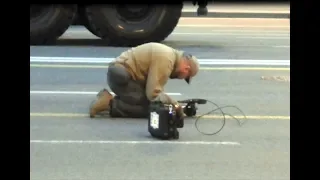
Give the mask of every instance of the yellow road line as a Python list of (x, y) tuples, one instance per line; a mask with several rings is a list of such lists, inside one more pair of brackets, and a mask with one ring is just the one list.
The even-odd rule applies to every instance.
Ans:
[[(30, 113), (30, 117), (51, 117), (68, 118), (87, 117), (89, 117), (88, 114), (74, 113)], [(256, 115), (252, 116), (247, 116), (246, 115), (247, 119), (256, 120), (290, 120), (290, 116), (265, 116)], [(207, 119), (220, 118), (221, 120), (222, 116), (210, 115), (207, 115), (202, 117), (202, 118)], [(242, 116), (235, 116), (236, 118), (241, 119), (246, 119)], [(226, 119), (233, 119), (230, 117), (226, 116)]]
[[(204, 70), (239, 70), (246, 71), (250, 70), (261, 71), (290, 71), (290, 68), (282, 68), (264, 67), (202, 67), (199, 69)], [(101, 69), (105, 69), (109, 66), (99, 65), (74, 65), (56, 64), (30, 64), (30, 67), (43, 68), (86, 68)]]

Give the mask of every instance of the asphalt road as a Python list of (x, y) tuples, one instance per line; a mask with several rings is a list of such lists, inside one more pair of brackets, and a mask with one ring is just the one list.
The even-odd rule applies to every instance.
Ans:
[[(288, 2), (268, 3), (250, 3), (241, 2), (237, 3), (233, 2), (232, 3), (224, 2), (226, 3), (220, 2), (212, 2), (214, 3), (209, 3), (207, 7), (208, 8), (208, 12), (233, 12), (246, 13), (248, 12), (257, 14), (262, 13), (289, 13), (290, 15), (290, 3)], [(196, 12), (198, 6), (195, 6), (188, 2), (184, 3), (183, 11), (188, 12)]]
[[(290, 2), (280, 3), (243, 3), (245, 2), (233, 3), (235, 2), (230, 3), (212, 2), (214, 3), (209, 3), (207, 7), (208, 11), (207, 17), (222, 17), (241, 18), (239, 17), (248, 18), (255, 18), (259, 17), (266, 18), (290, 18)], [(194, 6), (188, 2), (184, 4), (182, 11), (182, 17), (197, 17), (197, 10), (198, 6)]]
[[(157, 180), (164, 179), (195, 180), (214, 179), (258, 179), (271, 180), (290, 179), (290, 69), (289, 65), (276, 65), (281, 60), (290, 60), (290, 35), (288, 23), (270, 22), (259, 25), (255, 22), (243, 22), (240, 28), (236, 21), (228, 25), (233, 27), (191, 27), (194, 22), (185, 22), (186, 27), (180, 26), (164, 43), (194, 53), (204, 63), (203, 59), (210, 59), (211, 65), (203, 65), (199, 74), (190, 86), (177, 80), (169, 81), (165, 90), (177, 99), (182, 99), (196, 97), (209, 99), (220, 105), (236, 105), (244, 111), (249, 120), (245, 121), (236, 110), (227, 108), (226, 112), (237, 115), (244, 124), (240, 127), (235, 120), (227, 120), (225, 128), (216, 136), (203, 136), (194, 127), (195, 119), (187, 119), (184, 128), (180, 130), (180, 140), (172, 142), (160, 142), (151, 138), (148, 133), (146, 119), (113, 119), (105, 118), (89, 119), (87, 115), (88, 107), (96, 92), (105, 86), (105, 64), (88, 57), (110, 58), (110, 60), (126, 48), (103, 47), (93, 36), (80, 29), (71, 29), (62, 39), (78, 36), (91, 38), (91, 40), (60, 42), (60, 46), (52, 46), (30, 47), (30, 151), (31, 179), (47, 180), (52, 179), (95, 179), (152, 179)], [(206, 132), (218, 130), (222, 123), (220, 119), (211, 117), (218, 114), (211, 114), (199, 122), (200, 129)], [(199, 106), (199, 114), (209, 111), (212, 107), (208, 104)], [(82, 63), (73, 63), (80, 57), (84, 59)], [(65, 62), (53, 61), (59, 57)], [(258, 64), (265, 60), (264, 65)], [(219, 64), (218, 59), (224, 62)]]

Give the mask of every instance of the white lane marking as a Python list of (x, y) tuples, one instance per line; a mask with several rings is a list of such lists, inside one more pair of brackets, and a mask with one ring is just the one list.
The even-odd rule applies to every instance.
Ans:
[[(214, 29), (209, 31), (211, 32), (224, 34), (227, 33), (242, 34), (249, 33), (260, 34), (264, 34), (268, 33), (277, 35), (285, 35), (290, 34), (290, 31), (286, 30), (262, 30), (264, 29), (260, 30), (251, 30), (245, 29), (240, 31), (238, 30), (234, 30), (230, 29), (218, 30)], [(178, 32), (179, 28), (178, 28), (173, 32)], [(183, 29), (182, 27), (181, 30)]]
[[(264, 14), (266, 13), (271, 14), (282, 14), (289, 15), (290, 13), (290, 11), (286, 10), (281, 11), (275, 10), (276, 11), (256, 10), (251, 10), (233, 9), (223, 9), (215, 10), (214, 8), (210, 9), (208, 7), (208, 12), (216, 14), (223, 13), (247, 13)], [(187, 9), (182, 9), (182, 12), (194, 12), (196, 15), (197, 8), (185, 8)], [(197, 16), (196, 18), (198, 18)]]
[(221, 32), (217, 32), (211, 31), (213, 32), (177, 32), (173, 34), (176, 34), (183, 35), (183, 34), (187, 35), (196, 34), (211, 35), (215, 36), (219, 36), (223, 35), (223, 36), (227, 35), (236, 36), (251, 36), (256, 37), (257, 35), (265, 37), (265, 36), (270, 37), (286, 37), (290, 38), (290, 34), (288, 32), (286, 33), (279, 33), (267, 32), (263, 33), (259, 32), (253, 32), (249, 33), (247, 32), (243, 33), (229, 32), (219, 33)]
[(166, 144), (185, 145), (226, 145), (237, 146), (242, 145), (238, 142), (218, 141), (106, 141), (86, 140), (30, 140), (30, 143), (37, 144)]
[[(171, 33), (171, 37), (173, 35), (203, 35), (220, 36), (224, 36), (228, 35), (235, 36), (252, 36), (256, 37), (257, 35), (261, 35), (270, 37), (277, 36), (275, 37), (281, 36), (290, 38), (290, 36), (289, 31), (280, 31), (283, 33), (280, 33), (272, 31), (260, 32), (262, 31), (246, 31), (239, 33), (239, 31), (220, 32), (220, 31), (218, 32), (214, 30), (211, 31), (213, 32), (175, 32)], [(77, 33), (81, 34), (83, 33), (87, 33), (87, 30), (85, 29), (76, 28), (74, 29), (70, 29), (66, 32), (69, 33)], [(251, 32), (251, 34), (248, 34), (248, 32)], [(88, 33), (89, 35), (89, 32)]]
[[(93, 92), (87, 91), (30, 91), (30, 94), (54, 94), (71, 95), (97, 95), (98, 92), (91, 91)], [(177, 96), (181, 95), (183, 94), (179, 93), (169, 92), (171, 93), (167, 93), (165, 94), (170, 95)], [(114, 94), (112, 91), (111, 93), (114, 95)]]
[[(289, 66), (290, 64), (290, 60), (261, 60), (241, 59), (198, 59), (200, 65), (270, 65)], [(108, 63), (114, 60), (116, 58), (111, 58), (83, 57), (44, 57), (30, 56), (30, 62), (43, 63), (82, 63), (89, 64), (104, 63)]]
[(290, 46), (280, 45), (276, 46), (272, 46), (274, 47), (279, 48), (290, 48)]
[[(249, 30), (245, 29), (240, 31), (238, 30), (231, 30), (225, 29), (223, 30), (211, 30), (212, 33), (220, 33), (222, 35), (229, 34), (227, 33), (237, 34), (242, 35), (240, 34), (251, 33), (248, 35), (256, 34), (260, 34), (277, 35), (290, 35), (290, 30), (262, 30), (264, 29), (258, 30)], [(174, 32), (178, 32), (179, 28), (176, 29), (178, 30), (174, 31)], [(181, 30), (183, 29), (182, 27)]]
[(285, 23), (289, 25), (290, 23), (290, 19), (282, 18), (264, 18), (260, 17), (250, 18), (249, 19), (244, 17), (239, 18), (229, 17), (205, 17), (201, 16), (203, 17), (181, 17), (179, 20), (179, 22), (188, 23), (188, 21), (191, 21), (190, 23), (192, 23), (192, 21), (196, 21), (204, 20), (207, 21), (203, 23), (216, 23), (223, 22), (223, 23), (227, 21), (231, 23), (236, 22), (249, 23), (251, 23), (247, 25), (251, 25), (257, 22), (263, 24), (260, 22), (264, 22), (263, 25), (265, 25), (273, 23), (278, 23), (282, 25)]
[[(290, 36), (290, 31), (274, 31), (270, 30), (266, 31), (257, 30), (253, 31), (248, 30), (244, 30), (240, 32), (236, 30), (222, 30), (224, 31), (210, 30), (213, 32), (178, 32), (182, 30), (176, 30), (170, 35), (203, 35), (222, 36), (230, 35), (235, 36), (255, 36), (260, 35), (264, 36), (266, 35), (271, 37), (274, 36), (278, 37), (279, 36), (283, 36), (285, 37)], [(64, 35), (71, 33), (76, 33), (81, 34), (86, 33), (93, 36), (88, 30), (81, 27), (74, 27), (72, 28), (67, 30), (65, 34)]]
[(261, 26), (255, 25), (257, 26), (249, 25), (227, 25), (211, 24), (181, 24), (179, 25), (178, 23), (177, 27), (215, 27), (232, 28), (288, 28), (289, 30), (290, 26), (291, 25), (283, 26)]
[(231, 38), (242, 39), (290, 39), (290, 37), (278, 37), (264, 36), (266, 37), (258, 36), (250, 36), (252, 37), (248, 36), (240, 36), (242, 37), (238, 36), (240, 37), (233, 37)]
[[(290, 31), (286, 30), (281, 31), (277, 30), (245, 30), (245, 29), (240, 31), (238, 30), (232, 30), (228, 29), (220, 30), (213, 30), (215, 29), (205, 32), (179, 32), (184, 29), (182, 28), (178, 28), (171, 33), (172, 34), (185, 34), (183, 33), (190, 34), (197, 34), (216, 35), (253, 35), (260, 34), (274, 36), (272, 35), (277, 36), (290, 35)], [(91, 34), (87, 29), (81, 26), (77, 26), (79, 27), (71, 27), (65, 32), (68, 33), (86, 33)]]

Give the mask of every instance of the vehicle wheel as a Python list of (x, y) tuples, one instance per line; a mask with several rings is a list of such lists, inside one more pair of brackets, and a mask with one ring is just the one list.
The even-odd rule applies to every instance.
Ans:
[(88, 19), (86, 15), (85, 8), (83, 7), (78, 7), (78, 17), (81, 24), (81, 25), (85, 26), (88, 31), (89, 31), (94, 35), (98, 37), (99, 37), (97, 33), (92, 29), (91, 24), (90, 24)]
[(77, 5), (45, 5), (47, 6), (41, 5), (30, 5), (30, 44), (43, 44), (48, 43), (57, 39), (67, 30), (69, 26), (72, 22), (77, 10)]
[(183, 5), (179, 4), (180, 5), (143, 5), (139, 6), (135, 5), (109, 5), (99, 6), (95, 5), (86, 7), (86, 15), (92, 28), (97, 35), (112, 45), (119, 46), (135, 46), (149, 42), (158, 42), (163, 41), (166, 37), (170, 35), (178, 23)]

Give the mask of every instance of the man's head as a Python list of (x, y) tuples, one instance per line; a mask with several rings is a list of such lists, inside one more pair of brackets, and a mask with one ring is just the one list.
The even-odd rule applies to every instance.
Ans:
[(197, 74), (199, 69), (199, 65), (198, 61), (196, 57), (191, 55), (192, 54), (184, 53), (183, 54), (181, 58), (178, 62), (177, 67), (177, 71), (176, 71), (178, 80), (179, 79), (185, 79), (188, 84), (190, 83), (192, 77), (193, 77)]

